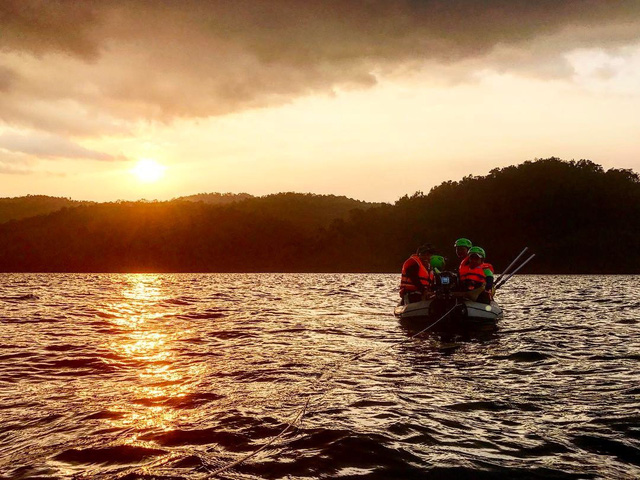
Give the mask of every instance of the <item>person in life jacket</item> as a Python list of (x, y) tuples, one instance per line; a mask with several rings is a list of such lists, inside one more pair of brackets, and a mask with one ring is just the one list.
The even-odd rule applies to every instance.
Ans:
[(492, 298), (493, 286), (493, 268), (491, 264), (485, 262), (486, 255), (484, 249), (476, 246), (470, 248), (468, 252), (468, 262), (461, 265), (460, 270), (460, 283), (463, 290), (460, 295), (471, 300), (489, 304)]
[(472, 242), (466, 238), (460, 238), (455, 241), (454, 245), (457, 257), (461, 260), (460, 267), (468, 263), (468, 252), (473, 246)]
[(424, 244), (418, 248), (415, 254), (411, 255), (404, 263), (402, 267), (402, 274), (400, 288), (400, 295), (403, 299), (405, 304), (411, 303), (423, 300), (432, 295), (432, 288), (434, 279), (430, 264), (430, 259), (435, 250), (433, 246), (429, 244)]
[(483, 262), (481, 266), (485, 274), (486, 278), (485, 292), (480, 295), (478, 301), (489, 304), (493, 299), (495, 293), (494, 280), (494, 268), (492, 264), (486, 262), (486, 257), (484, 249), (480, 249), (482, 254), (482, 260)]

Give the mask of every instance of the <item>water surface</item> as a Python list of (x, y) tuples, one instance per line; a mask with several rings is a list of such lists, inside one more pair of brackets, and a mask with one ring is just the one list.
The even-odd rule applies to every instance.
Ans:
[[(452, 338), (429, 334), (412, 339), (392, 316), (399, 275), (292, 274), (136, 275), (2, 274), (0, 282), (0, 474), (5, 478), (208, 478), (217, 470), (272, 442), (243, 463), (220, 473), (219, 478), (514, 478), (640, 478), (640, 276), (522, 276), (509, 283), (497, 298), (506, 312), (497, 332)], [(294, 428), (281, 433), (302, 412)]]

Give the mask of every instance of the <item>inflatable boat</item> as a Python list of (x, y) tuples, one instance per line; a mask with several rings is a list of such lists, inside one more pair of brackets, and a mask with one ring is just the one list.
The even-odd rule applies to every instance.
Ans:
[(403, 325), (412, 329), (420, 329), (428, 327), (432, 323), (442, 319), (434, 326), (434, 330), (467, 329), (495, 329), (498, 321), (502, 318), (503, 312), (500, 306), (494, 301), (489, 304), (467, 300), (450, 298), (446, 299), (436, 298), (407, 304), (400, 304), (394, 309), (394, 313)]
[(395, 316), (402, 319), (417, 318), (431, 318), (435, 321), (442, 315), (452, 308), (457, 307), (450, 314), (458, 317), (462, 316), (470, 320), (489, 320), (496, 321), (502, 318), (503, 312), (499, 305), (494, 300), (489, 304), (482, 303), (469, 300), (453, 300), (448, 301), (436, 298), (413, 303), (406, 304), (399, 304), (394, 310)]
[(458, 297), (455, 292), (459, 290), (457, 273), (451, 272), (440, 272), (435, 275), (434, 292), (434, 297), (426, 300), (410, 303), (400, 302), (394, 310), (395, 316), (399, 318), (402, 324), (412, 329), (420, 329), (428, 327), (430, 323), (437, 322), (437, 329), (454, 329), (480, 327), (495, 327), (498, 320), (502, 318), (503, 312), (499, 305), (493, 300), (488, 304)]

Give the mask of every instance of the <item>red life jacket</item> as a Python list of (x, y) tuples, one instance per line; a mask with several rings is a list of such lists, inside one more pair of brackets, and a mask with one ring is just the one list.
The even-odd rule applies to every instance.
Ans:
[(459, 278), (461, 283), (469, 290), (473, 290), (481, 286), (486, 283), (486, 277), (482, 265), (472, 268), (471, 267), (468, 262), (466, 263), (463, 262), (460, 267), (460, 274)]
[(468, 266), (469, 261), (469, 257), (467, 254), (462, 260), (459, 267), (459, 272), (461, 272), (463, 268), (464, 267)]
[[(414, 254), (404, 262), (402, 269), (402, 274), (400, 288), (400, 295), (404, 296), (405, 293), (414, 292), (419, 292), (430, 289), (434, 278), (433, 273), (427, 269), (421, 261), (418, 255)], [(413, 282), (407, 274), (407, 270), (416, 262), (419, 268), (418, 275), (423, 288), (421, 289), (416, 285)]]

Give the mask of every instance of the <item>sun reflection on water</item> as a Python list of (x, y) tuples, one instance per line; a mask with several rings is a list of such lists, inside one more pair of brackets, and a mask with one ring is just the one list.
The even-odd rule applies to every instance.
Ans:
[(160, 275), (146, 274), (129, 274), (125, 276), (128, 288), (123, 289), (122, 294), (123, 297), (129, 299), (143, 301), (157, 300), (161, 298), (162, 278)]
[[(121, 386), (120, 399), (107, 409), (122, 414), (109, 420), (112, 426), (118, 428), (134, 428), (138, 432), (153, 430), (164, 431), (172, 429), (179, 420), (186, 415), (187, 411), (174, 408), (180, 398), (190, 394), (192, 388), (185, 377), (186, 372), (177, 366), (175, 343), (184, 333), (179, 331), (166, 316), (166, 312), (162, 305), (171, 292), (163, 290), (163, 278), (158, 275), (137, 274), (126, 275), (120, 297), (125, 301), (107, 306), (114, 315), (111, 320), (118, 328), (118, 333), (110, 337), (109, 348), (118, 358), (122, 358), (126, 364), (134, 369), (134, 374), (117, 383)], [(137, 434), (128, 441), (135, 441)]]

